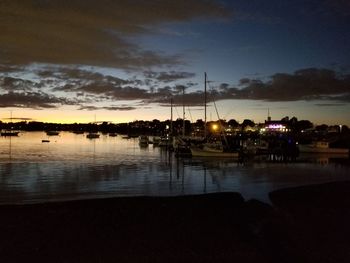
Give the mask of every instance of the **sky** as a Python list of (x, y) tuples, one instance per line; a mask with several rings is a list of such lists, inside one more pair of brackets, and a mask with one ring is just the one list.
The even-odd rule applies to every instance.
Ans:
[(208, 120), (225, 119), (234, 119), (241, 122), (245, 119), (251, 119), (257, 123), (265, 120), (269, 111), (272, 119), (280, 119), (286, 116), (311, 121), (315, 124), (344, 124), (350, 126), (350, 2), (346, 0), (299, 0), (289, 1), (273, 0), (269, 1), (247, 0), (147, 0), (0, 0), (0, 119), (6, 122), (11, 115), (16, 120), (28, 120), (69, 123), (79, 122), (108, 121), (116, 123), (139, 120), (170, 119), (170, 100), (174, 103), (174, 119), (183, 117), (182, 105), (185, 105), (185, 118), (194, 121), (204, 118), (204, 72), (207, 72)]

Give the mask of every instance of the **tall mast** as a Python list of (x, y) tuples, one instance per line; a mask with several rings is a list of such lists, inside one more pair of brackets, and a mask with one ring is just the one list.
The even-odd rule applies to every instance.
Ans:
[(183, 138), (185, 135), (185, 102), (184, 98), (185, 94), (185, 88), (183, 85), (183, 121), (182, 134)]
[(170, 128), (170, 134), (172, 137), (173, 131), (173, 98), (171, 98), (171, 113)]
[(207, 75), (205, 71), (204, 76), (205, 76), (204, 85), (204, 114), (205, 112), (204, 121), (204, 137), (206, 138), (207, 133), (206, 129), (207, 115), (207, 111), (206, 107), (207, 103), (207, 93), (206, 88), (207, 90), (206, 86), (207, 82)]

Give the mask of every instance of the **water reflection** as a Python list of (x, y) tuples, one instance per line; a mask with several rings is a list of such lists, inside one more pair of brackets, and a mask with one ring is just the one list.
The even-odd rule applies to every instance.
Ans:
[(116, 196), (157, 195), (173, 195), (196, 194), (225, 191), (232, 191), (241, 192), (245, 198), (256, 198), (268, 202), (267, 193), (272, 190), (290, 186), (349, 179), (349, 159), (330, 156), (301, 156), (294, 162), (274, 162), (262, 157), (247, 161), (243, 163), (228, 159), (175, 158), (173, 154), (163, 149), (151, 146), (144, 148), (140, 148), (136, 139), (125, 140), (120, 137), (109, 137), (103, 134), (99, 139), (89, 140), (83, 135), (63, 132), (56, 138), (49, 143), (41, 143), (43, 132), (24, 133), (21, 137), (10, 140), (0, 137), (0, 203), (19, 203)]

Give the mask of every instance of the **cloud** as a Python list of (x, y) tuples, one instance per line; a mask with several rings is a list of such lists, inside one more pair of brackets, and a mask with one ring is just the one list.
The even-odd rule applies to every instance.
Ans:
[(100, 110), (119, 111), (129, 111), (134, 110), (137, 108), (130, 106), (110, 106), (106, 107), (88, 106), (82, 106), (78, 109), (81, 110), (87, 110), (91, 111)]
[(112, 66), (124, 69), (139, 69), (144, 67), (181, 64), (183, 59), (177, 55), (168, 55), (158, 52), (144, 49), (130, 38), (152, 33), (152, 27), (171, 22), (185, 22), (198, 18), (214, 18), (218, 19), (230, 16), (230, 11), (216, 1), (212, 0), (180, 0), (176, 1), (170, 0), (159, 1), (155, 0), (146, 1), (142, 0), (129, 1), (125, 0), (116, 1), (104, 0), (72, 0), (68, 1), (56, 0), (30, 0), (26, 1), (18, 0), (0, 1), (0, 56), (7, 64), (18, 65), (28, 64), (34, 62), (58, 64), (79, 64), (103, 66)]
[(19, 121), (29, 121), (33, 120), (33, 118), (21, 117), (11, 117), (7, 118), (1, 118), (4, 120)]
[(115, 84), (105, 83), (93, 82), (88, 84), (79, 86), (74, 86), (70, 84), (60, 87), (55, 88), (54, 91), (61, 91), (92, 94), (95, 95), (104, 95), (104, 98), (114, 100), (137, 100), (146, 99), (150, 97), (150, 92), (149, 94), (147, 90), (135, 87), (129, 86), (122, 87), (114, 85)]
[[(164, 106), (169, 106), (172, 98), (173, 106), (204, 106), (204, 90), (191, 91), (190, 87), (196, 84), (190, 82), (181, 85), (176, 81), (170, 85), (167, 81), (158, 83), (157, 78), (169, 80), (174, 79), (181, 80), (191, 76), (191, 73), (174, 71), (162, 72), (148, 71), (143, 73), (148, 77), (155, 79), (154, 85), (149, 85), (150, 81), (134, 78), (125, 79), (79, 68), (61, 67), (41, 69), (34, 71), (39, 77), (35, 82), (18, 77), (0, 76), (0, 107), (14, 107), (43, 108), (58, 107), (62, 105), (76, 105), (79, 109), (90, 110), (100, 109), (121, 111), (125, 110), (131, 110), (155, 103)], [(321, 106), (339, 105), (350, 102), (350, 74), (340, 74), (328, 69), (307, 68), (296, 71), (292, 74), (282, 73), (276, 73), (268, 79), (261, 80), (253, 78), (242, 78), (236, 86), (228, 83), (222, 83), (215, 86), (211, 84), (207, 94), (207, 102), (231, 99), (245, 99), (263, 101), (290, 101), (307, 100), (311, 101), (328, 100), (327, 104), (316, 102)], [(142, 103), (139, 105), (114, 105), (118, 102), (125, 104), (124, 100), (135, 103)], [(105, 103), (104, 107), (87, 106), (98, 102)]]
[(332, 100), (337, 100), (350, 102), (349, 96), (350, 92), (350, 76), (339, 76), (332, 70), (326, 69), (308, 68), (296, 71), (294, 74), (278, 73), (274, 74), (269, 81), (264, 82), (260, 80), (244, 78), (239, 83), (239, 88), (227, 86), (222, 86), (218, 94), (219, 99), (227, 98), (236, 99), (246, 99), (272, 101), (288, 101), (325, 99)]
[[(148, 79), (142, 80), (138, 79), (135, 77), (128, 79), (124, 79), (95, 72), (74, 68), (65, 67), (61, 68), (48, 70), (47, 69), (37, 72), (40, 77), (51, 78), (53, 77), (59, 80), (63, 85), (58, 84), (51, 90), (55, 92), (63, 91), (63, 92), (79, 94), (81, 96), (88, 95), (98, 95), (105, 96), (105, 99), (114, 100), (133, 100), (154, 101), (154, 98), (163, 97), (168, 97), (182, 92), (183, 87), (188, 88), (197, 84), (190, 82), (184, 86), (174, 85), (173, 87), (167, 86), (159, 88), (161, 85), (158, 81), (165, 83), (193, 77), (195, 73), (173, 71), (165, 72), (145, 71), (144, 74)], [(151, 80), (150, 78), (155, 79), (155, 81)]]
[(348, 105), (344, 103), (316, 103), (318, 104), (314, 104), (315, 106), (324, 107), (336, 107)]
[(162, 72), (146, 71), (145, 70), (144, 75), (146, 78), (155, 79), (160, 82), (166, 83), (171, 82), (178, 80), (191, 78), (195, 76), (195, 74), (194, 73), (186, 72), (176, 72), (178, 71)]
[(14, 72), (20, 70), (20, 68), (14, 65), (2, 64), (0, 64), (0, 73), (3, 72)]
[(22, 78), (6, 77), (0, 77), (0, 89), (7, 91), (21, 90), (22, 91), (30, 91), (34, 88), (38, 88), (41, 86), (37, 83), (34, 83), (33, 81), (21, 79)]
[(65, 98), (60, 98), (46, 94), (37, 92), (27, 92), (23, 93), (13, 92), (8, 92), (0, 95), (0, 107), (2, 108), (6, 107), (29, 108), (35, 109), (52, 108), (56, 108), (62, 105), (75, 105), (79, 102)]

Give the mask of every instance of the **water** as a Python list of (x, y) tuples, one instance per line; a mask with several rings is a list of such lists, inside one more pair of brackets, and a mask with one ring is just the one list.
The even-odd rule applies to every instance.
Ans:
[[(224, 159), (191, 158), (187, 159), (176, 158), (163, 149), (150, 145), (145, 148), (140, 148), (137, 139), (122, 139), (121, 136), (113, 137), (103, 135), (98, 139), (87, 139), (86, 135), (61, 132), (59, 136), (52, 136), (48, 138), (44, 132), (26, 132), (17, 137), (0, 137), (0, 204), (19, 203), (32, 203), (63, 200), (123, 196), (161, 196), (198, 194), (229, 191), (240, 192), (245, 199), (255, 198), (269, 203), (268, 192), (286, 187), (350, 179), (350, 165), (349, 158), (341, 156), (333, 159), (329, 156), (300, 156), (295, 163), (277, 163), (259, 159), (242, 164), (234, 160)], [(42, 139), (49, 139), (51, 143), (42, 143)]]

